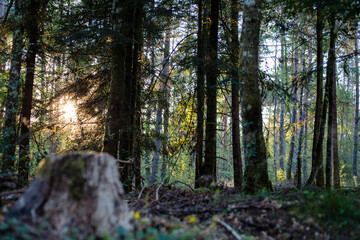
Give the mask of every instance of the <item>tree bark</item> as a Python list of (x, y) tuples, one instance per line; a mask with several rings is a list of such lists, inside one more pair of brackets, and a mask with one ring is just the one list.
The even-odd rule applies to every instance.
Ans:
[[(284, 130), (285, 118), (285, 109), (284, 102), (281, 102), (280, 111), (280, 116), (279, 137), (279, 166), (283, 173), (285, 170), (285, 134)], [(285, 68), (285, 33), (284, 26), (281, 30), (281, 60), (280, 64), (281, 70), (281, 75), (284, 76), (286, 75)], [(282, 88), (283, 86), (284, 88), (285, 84), (284, 82), (286, 80), (282, 78)]]
[(134, 151), (133, 155), (135, 159), (134, 163), (135, 185), (136, 188), (140, 188), (141, 182), (141, 87), (142, 83), (141, 78), (141, 65), (142, 57), (143, 39), (142, 35), (143, 31), (144, 11), (144, 2), (140, 1), (136, 3), (135, 16), (135, 23), (134, 27), (135, 31), (134, 33), (133, 66), (133, 73), (132, 75), (134, 92), (133, 97), (134, 120), (132, 122), (134, 133), (133, 141), (134, 147)]
[(198, 17), (197, 48), (197, 84), (196, 88), (197, 100), (196, 108), (197, 114), (196, 137), (196, 155), (195, 178), (195, 188), (201, 187), (199, 185), (199, 181), (201, 174), (203, 163), (203, 152), (204, 130), (204, 103), (205, 95), (204, 97), (205, 79), (205, 49), (206, 41), (205, 43), (206, 35), (206, 26), (203, 21), (206, 16), (204, 6), (204, 1), (200, 0), (198, 2)]
[(217, 114), (217, 77), (218, 73), (217, 66), (218, 32), (219, 8), (220, 2), (217, 0), (211, 0), (210, 15), (210, 29), (208, 50), (206, 58), (209, 59), (206, 63), (206, 124), (205, 135), (206, 133), (205, 142), (205, 159), (203, 167), (202, 176), (206, 176), (210, 178), (212, 182), (216, 182), (216, 132), (217, 120), (216, 122)]
[[(128, 96), (128, 92), (132, 93), (132, 81), (133, 45), (132, 41), (124, 41), (124, 37), (129, 39), (133, 39), (134, 30), (133, 20), (134, 22), (135, 7), (134, 3), (126, 4), (119, 0), (115, 0), (113, 6), (113, 14), (112, 21), (114, 36), (112, 49), (111, 70), (111, 75), (110, 92), (108, 102), (108, 112), (106, 121), (103, 151), (109, 153), (113, 156), (122, 160), (128, 160), (132, 158), (134, 138), (132, 132), (132, 116), (134, 115), (131, 102), (131, 98), (136, 98), (136, 96)], [(121, 179), (124, 184), (125, 191), (128, 192), (132, 189), (132, 173), (128, 165), (124, 165), (121, 171)]]
[(304, 129), (304, 124), (303, 105), (303, 87), (301, 87), (299, 107), (299, 114), (300, 118), (299, 120), (300, 126), (300, 130), (298, 142), (297, 157), (296, 176), (296, 185), (298, 189), (300, 189), (302, 185), (302, 175), (301, 171), (302, 165), (302, 156), (301, 158), (302, 150), (302, 145)]
[(232, 83), (231, 88), (232, 94), (231, 98), (232, 128), (233, 161), (234, 175), (234, 187), (239, 190), (241, 190), (243, 186), (243, 171), (241, 155), (240, 131), (239, 98), (239, 74), (237, 69), (238, 63), (238, 51), (239, 47), (238, 30), (239, 6), (238, 0), (232, 0), (231, 3), (231, 51), (231, 75)]
[(7, 88), (7, 93), (5, 101), (5, 109), (4, 124), (2, 130), (3, 145), (2, 148), (2, 172), (14, 171), (15, 163), (15, 155), (17, 139), (17, 123), (16, 118), (18, 110), (19, 97), (19, 93), (21, 82), (20, 75), (22, 59), (23, 43), (23, 25), (22, 21), (23, 9), (23, 0), (19, 0), (15, 2), (15, 23), (13, 33), (12, 55), (10, 68), (9, 77)]
[(169, 110), (170, 92), (170, 40), (171, 34), (170, 29), (167, 29), (167, 30), (165, 34), (164, 51), (163, 70), (162, 76), (163, 75), (164, 86), (162, 103), (164, 111), (163, 116), (163, 124), (164, 140), (162, 144), (162, 156), (161, 179), (165, 181), (167, 167), (169, 163), (169, 154), (168, 147), (169, 143), (168, 142), (169, 114), (170, 108)]
[(311, 172), (308, 180), (306, 185), (310, 185), (314, 184), (315, 180), (319, 174), (320, 178), (318, 178), (317, 185), (324, 186), (322, 181), (323, 177), (323, 153), (322, 148), (323, 144), (325, 123), (321, 121), (324, 119), (326, 120), (327, 104), (328, 99), (327, 98), (326, 88), (325, 91), (324, 103), (322, 98), (323, 94), (323, 31), (324, 25), (323, 23), (322, 6), (320, 2), (317, 6), (316, 34), (317, 38), (317, 68), (316, 75), (317, 73), (316, 94), (316, 100), (315, 119), (314, 132), (312, 154), (312, 163)]
[[(297, 122), (297, 112), (296, 108), (297, 96), (297, 88), (296, 84), (298, 76), (298, 49), (296, 45), (295, 44), (294, 49), (295, 47), (293, 60), (294, 68), (294, 72), (292, 82), (292, 102), (293, 108), (292, 106), (291, 123), (290, 121), (291, 127), (291, 139), (289, 152), (288, 161), (288, 165), (287, 172), (286, 176), (288, 181), (292, 181), (292, 171), (293, 161), (295, 149), (295, 137), (297, 130), (296, 126)], [(297, 34), (295, 34), (294, 39), (297, 39)]]
[(274, 107), (273, 124), (273, 128), (274, 132), (273, 139), (273, 169), (275, 178), (275, 182), (277, 182), (277, 166), (276, 162), (277, 156), (277, 145), (276, 138), (277, 140), (276, 127), (276, 117), (277, 105), (277, 101), (275, 98), (274, 103)]
[(266, 148), (262, 128), (261, 97), (260, 95), (258, 70), (259, 66), (259, 45), (260, 35), (261, 13), (261, 0), (244, 0), (243, 24), (240, 42), (239, 78), (241, 83), (240, 94), (241, 113), (243, 128), (243, 135), (245, 164), (244, 185), (244, 192), (252, 194), (263, 189), (270, 190), (271, 188), (268, 176), (268, 172), (266, 156)]
[(36, 57), (38, 50), (38, 41), (40, 37), (39, 25), (41, 20), (44, 16), (42, 15), (49, 0), (31, 0), (26, 5), (25, 19), (27, 23), (25, 27), (26, 33), (29, 39), (26, 60), (26, 67), (25, 86), (23, 91), (22, 108), (20, 117), (21, 121), (21, 126), (19, 150), (19, 164), (18, 168), (19, 180), (19, 186), (25, 186), (28, 184), (29, 168), (30, 140), (31, 135), (30, 130), (31, 111), (32, 107), (34, 82), (35, 70)]
[(155, 142), (155, 149), (151, 166), (151, 176), (150, 183), (151, 185), (155, 184), (158, 180), (158, 176), (160, 157), (161, 144), (160, 137), (161, 132), (162, 114), (162, 109), (160, 101), (162, 100), (162, 98), (159, 93), (158, 100), (158, 104), (156, 114), (156, 122), (155, 129), (156, 133)]
[[(355, 121), (354, 128), (354, 141), (353, 156), (352, 169), (352, 173), (354, 180), (354, 182), (359, 180), (357, 180), (357, 165), (358, 145), (358, 137), (359, 133), (358, 129), (359, 117), (359, 74), (358, 57), (359, 56), (355, 55), (355, 75), (356, 73), (355, 80), (355, 112), (354, 123)], [(355, 48), (355, 52), (358, 53), (358, 42), (357, 31), (355, 31), (354, 34)], [(357, 29), (357, 25), (356, 23), (356, 28), (354, 29)], [(356, 185), (358, 183), (357, 182), (354, 184)]]
[(124, 192), (123, 187), (120, 181), (115, 159), (107, 153), (99, 154), (79, 152), (65, 154), (62, 156), (51, 156), (47, 158), (39, 172), (38, 176), (31, 184), (19, 200), (9, 212), (6, 217), (20, 220), (31, 221), (40, 217), (50, 222), (51, 225), (62, 234), (66, 236), (74, 230), (78, 232), (77, 239), (88, 239), (94, 236), (99, 239), (111, 236), (115, 238), (118, 227), (120, 226), (126, 230), (131, 230), (132, 226), (130, 222), (132, 216), (124, 199)]
[(103, 147), (103, 151), (108, 153), (116, 158), (119, 158), (119, 151), (118, 147), (119, 143), (119, 132), (122, 125), (124, 125), (124, 121), (123, 117), (125, 112), (124, 105), (123, 100), (124, 102), (125, 86), (125, 47), (122, 43), (119, 34), (121, 32), (123, 32), (124, 25), (122, 24), (123, 14), (124, 10), (122, 9), (120, 0), (115, 0), (114, 4), (112, 20), (113, 31), (115, 32), (114, 41), (112, 48), (110, 90), (108, 102), (108, 113), (106, 119), (105, 133)]

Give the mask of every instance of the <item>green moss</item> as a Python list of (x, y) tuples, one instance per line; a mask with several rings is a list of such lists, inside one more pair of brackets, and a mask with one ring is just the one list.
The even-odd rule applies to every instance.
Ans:
[(83, 156), (76, 157), (78, 158), (71, 157), (67, 159), (65, 157), (63, 165), (63, 169), (62, 169), (67, 176), (70, 177), (70, 190), (72, 197), (78, 200), (82, 199), (84, 192), (84, 186), (86, 181), (85, 174), (85, 162), (86, 158)]
[(53, 163), (48, 159), (42, 164), (38, 164), (41, 165), (39, 172), (44, 178), (53, 179), (56, 181), (56, 176), (60, 175), (64, 175), (70, 179), (70, 193), (73, 198), (78, 200), (82, 199), (84, 192), (84, 187), (86, 182), (85, 171), (85, 167), (86, 157), (78, 154), (69, 155), (62, 158), (63, 159), (58, 160)]

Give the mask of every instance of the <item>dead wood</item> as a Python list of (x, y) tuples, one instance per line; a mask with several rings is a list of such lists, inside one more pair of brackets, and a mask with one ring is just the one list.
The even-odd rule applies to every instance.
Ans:
[(123, 186), (119, 180), (119, 176), (116, 165), (116, 160), (108, 154), (104, 153), (103, 154), (78, 152), (58, 156), (51, 156), (47, 158), (39, 172), (38, 176), (26, 190), (24, 194), (9, 212), (7, 218), (14, 217), (21, 219), (30, 219), (43, 218), (48, 221), (62, 234), (66, 234), (67, 229), (75, 229), (79, 234), (77, 239), (86, 239), (91, 236), (102, 238), (106, 235), (114, 236), (119, 225), (126, 230), (131, 229), (130, 221), (131, 217), (127, 204), (123, 199), (124, 195)]

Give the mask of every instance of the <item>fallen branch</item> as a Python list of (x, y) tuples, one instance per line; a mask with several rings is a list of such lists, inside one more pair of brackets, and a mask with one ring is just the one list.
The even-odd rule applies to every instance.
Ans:
[(133, 164), (133, 160), (132, 159), (128, 161), (122, 160), (115, 160), (119, 163), (126, 164)]
[(233, 236), (238, 240), (242, 240), (243, 238), (229, 225), (225, 222), (221, 220), (218, 220), (218, 224), (219, 223), (229, 231), (230, 231)]
[(159, 198), (158, 193), (158, 192), (160, 188), (163, 184), (162, 182), (156, 190), (156, 200), (157, 202)]
[(142, 194), (146, 187), (145, 185), (140, 192), (138, 198), (139, 201), (140, 199)]

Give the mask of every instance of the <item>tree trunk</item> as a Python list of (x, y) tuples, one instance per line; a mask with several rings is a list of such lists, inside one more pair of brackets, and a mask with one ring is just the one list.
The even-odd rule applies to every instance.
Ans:
[(277, 137), (276, 130), (276, 118), (277, 102), (275, 98), (274, 103), (274, 107), (273, 124), (273, 128), (274, 132), (273, 139), (273, 169), (275, 178), (275, 182), (277, 182), (277, 166), (276, 162), (277, 156), (277, 146), (276, 141)]
[[(131, 99), (137, 96), (128, 96), (128, 92), (132, 92), (132, 85), (130, 79), (132, 79), (133, 45), (128, 41), (124, 41), (123, 37), (133, 39), (133, 23), (135, 11), (135, 4), (125, 4), (121, 1), (115, 0), (114, 5), (112, 22), (114, 32), (116, 32), (112, 49), (111, 70), (111, 77), (110, 90), (108, 102), (108, 112), (106, 121), (103, 151), (109, 153), (113, 156), (122, 160), (128, 160), (132, 158), (133, 140), (131, 118), (133, 114), (133, 109), (131, 109)], [(121, 170), (121, 176), (126, 192), (130, 191), (132, 187), (132, 175), (127, 163)]]
[[(333, 164), (332, 171), (334, 188), (336, 189), (340, 189), (340, 168), (339, 159), (338, 148), (338, 144), (337, 115), (337, 103), (336, 82), (336, 61), (334, 64), (334, 72), (333, 89), (332, 93), (333, 97), (333, 103), (331, 104), (332, 108), (332, 119), (333, 117), (332, 124), (332, 129), (333, 127), (332, 133), (333, 142), (332, 140), (333, 147), (332, 145), (333, 151)], [(335, 21), (334, 24), (335, 26)]]
[[(357, 164), (358, 144), (358, 137), (359, 133), (358, 133), (359, 113), (359, 74), (358, 57), (359, 56), (355, 55), (355, 69), (356, 73), (355, 84), (355, 112), (354, 123), (355, 121), (354, 128), (354, 142), (353, 155), (352, 170), (352, 174), (354, 179), (354, 183), (356, 181), (355, 185), (357, 185)], [(355, 48), (355, 52), (358, 53), (358, 45), (357, 32), (356, 30), (354, 34)], [(354, 29), (357, 29), (357, 25), (356, 23), (356, 28)]]
[(18, 168), (19, 180), (19, 186), (26, 186), (28, 183), (29, 168), (30, 140), (31, 135), (30, 130), (31, 111), (32, 107), (34, 81), (36, 57), (38, 50), (38, 41), (40, 37), (39, 26), (40, 20), (43, 16), (40, 15), (46, 7), (48, 0), (40, 1), (36, 0), (32, 0), (27, 3), (26, 10), (25, 19), (27, 23), (26, 28), (26, 34), (29, 39), (27, 52), (26, 59), (26, 67), (25, 86), (23, 91), (22, 108), (20, 117), (21, 121), (21, 126), (19, 150), (19, 164)]
[(161, 179), (165, 181), (167, 166), (169, 163), (168, 140), (169, 115), (170, 88), (170, 39), (171, 33), (169, 28), (166, 32), (165, 37), (164, 49), (163, 70), (163, 74), (162, 72), (164, 84), (163, 98), (162, 100), (164, 112), (163, 119), (163, 130), (165, 139), (164, 140), (162, 144), (163, 151), (162, 152), (162, 156)]
[[(3, 22), (3, 20), (5, 13), (5, 4), (4, 0), (0, 0), (0, 18)], [(0, 61), (0, 73), (4, 73), (5, 69), (5, 63), (4, 65), (2, 61)], [(7, 40), (6, 40), (5, 36), (1, 35), (3, 36), (0, 36), (0, 41), (5, 43), (5, 47), (6, 45)], [(0, 46), (0, 52), (3, 52), (3, 46)], [(3, 45), (2, 43), (1, 45)]]
[(155, 138), (155, 149), (151, 166), (151, 176), (150, 183), (151, 185), (155, 184), (158, 180), (158, 173), (160, 158), (161, 141), (160, 140), (161, 129), (162, 117), (162, 108), (160, 102), (162, 97), (161, 97), (159, 93), (158, 99), (159, 97), (158, 105), (156, 113), (156, 124), (155, 128), (156, 134), (157, 135)]
[(132, 75), (134, 92), (133, 97), (134, 107), (134, 119), (132, 123), (134, 131), (134, 151), (133, 156), (135, 157), (134, 162), (135, 184), (135, 188), (140, 188), (141, 182), (141, 87), (142, 83), (140, 70), (141, 70), (142, 53), (143, 43), (143, 39), (142, 35), (143, 31), (144, 11), (144, 3), (141, 1), (136, 4), (135, 15), (135, 24), (134, 28), (135, 30), (134, 34), (133, 65), (133, 73)]
[(232, 0), (231, 3), (231, 54), (231, 75), (232, 83), (231, 88), (232, 94), (231, 101), (232, 127), (232, 139), (233, 157), (234, 179), (234, 187), (239, 190), (241, 190), (243, 186), (243, 175), (241, 153), (240, 133), (239, 104), (239, 74), (237, 69), (238, 63), (238, 51), (239, 47), (238, 32), (239, 5), (238, 0)]
[[(296, 108), (297, 96), (297, 88), (296, 84), (298, 76), (298, 48), (294, 46), (295, 50), (294, 51), (294, 58), (293, 62), (294, 66), (294, 73), (292, 81), (292, 102), (293, 108), (292, 106), (291, 123), (290, 121), (291, 127), (291, 138), (289, 154), (288, 159), (288, 165), (287, 172), (286, 176), (288, 181), (292, 181), (292, 168), (295, 149), (295, 136), (297, 131), (296, 127), (297, 121), (297, 112)], [(297, 39), (297, 34), (295, 34), (294, 39)]]
[(198, 39), (197, 52), (197, 87), (196, 85), (197, 103), (196, 107), (197, 113), (196, 138), (196, 155), (195, 178), (195, 188), (201, 187), (199, 185), (199, 181), (201, 174), (203, 162), (203, 151), (204, 129), (204, 98), (205, 76), (205, 39), (206, 29), (203, 23), (204, 16), (203, 1), (199, 0), (198, 5), (198, 30), (197, 35)]
[(322, 5), (319, 3), (317, 7), (316, 33), (317, 37), (317, 68), (316, 75), (317, 73), (316, 94), (316, 100), (315, 119), (314, 132), (312, 154), (312, 166), (310, 175), (306, 185), (310, 185), (314, 184), (316, 178), (319, 174), (316, 185), (323, 186), (323, 153), (322, 148), (323, 144), (325, 123), (321, 121), (326, 120), (327, 104), (328, 99), (327, 98), (326, 88), (325, 91), (324, 103), (322, 98), (323, 94), (323, 28), (324, 28), (322, 11)]
[(204, 160), (203, 170), (201, 174), (207, 178), (211, 178), (211, 182), (216, 182), (216, 139), (217, 97), (217, 77), (218, 73), (217, 66), (218, 32), (219, 8), (220, 2), (217, 0), (211, 0), (210, 19), (210, 26), (209, 43), (207, 56), (206, 58), (210, 60), (206, 62), (206, 100), (206, 127), (205, 134), (206, 132), (205, 143), (205, 162)]
[[(308, 170), (308, 160), (307, 156), (308, 146), (308, 137), (307, 139), (308, 133), (308, 109), (307, 105), (308, 101), (308, 84), (307, 86), (304, 94), (304, 119), (305, 123), (304, 130), (304, 143), (303, 162), (303, 180), (304, 182), (307, 180), (308, 176), (307, 172)], [(310, 39), (309, 44), (309, 51), (308, 74), (307, 72), (308, 76), (307, 81), (309, 83), (311, 79), (311, 77), (309, 74), (311, 72), (312, 56), (312, 39)], [(313, 32), (311, 29), (310, 32), (311, 36), (313, 33)]]
[(301, 176), (302, 176), (301, 172), (302, 164), (302, 156), (301, 158), (302, 150), (302, 145), (304, 129), (303, 123), (304, 124), (303, 105), (303, 87), (301, 87), (300, 97), (299, 108), (299, 115), (300, 119), (299, 120), (300, 126), (300, 130), (298, 142), (297, 157), (296, 176), (296, 186), (299, 190), (301, 188), (302, 184), (302, 180)]
[(16, 118), (18, 110), (19, 96), (19, 90), (21, 83), (20, 75), (22, 59), (23, 43), (23, 29), (22, 20), (23, 2), (19, 0), (15, 2), (15, 24), (13, 32), (13, 39), (11, 57), (11, 65), (9, 74), (9, 78), (7, 88), (7, 93), (5, 101), (5, 110), (4, 123), (2, 131), (3, 140), (2, 153), (2, 172), (14, 171), (15, 163), (15, 154), (17, 139), (17, 123)]
[[(123, 104), (125, 89), (125, 47), (122, 43), (119, 35), (117, 33), (114, 38), (114, 42), (112, 47), (111, 62), (111, 77), (110, 90), (108, 102), (108, 113), (106, 119), (105, 133), (103, 147), (103, 151), (108, 153), (116, 158), (119, 158), (119, 151), (118, 147), (119, 143), (119, 135), (120, 127), (125, 124), (123, 118), (125, 110)], [(124, 25), (122, 23), (123, 14), (123, 10), (121, 7), (120, 0), (115, 0), (114, 5), (112, 21), (113, 29), (116, 32), (123, 32)]]
[[(285, 107), (284, 102), (281, 102), (280, 111), (280, 116), (279, 137), (279, 166), (283, 173), (285, 170), (285, 134), (284, 130), (285, 118)], [(281, 71), (281, 75), (284, 76), (286, 75), (285, 70), (285, 61), (286, 63), (285, 56), (285, 33), (284, 26), (281, 31), (281, 59), (280, 63)], [(284, 82), (285, 80), (282, 76), (282, 88), (283, 86), (284, 88), (285, 84)]]
[(54, 228), (66, 236), (74, 230), (78, 232), (77, 239), (87, 239), (94, 236), (99, 239), (103, 239), (104, 237), (115, 236), (119, 225), (126, 230), (132, 230), (130, 222), (132, 216), (124, 199), (124, 192), (123, 187), (120, 181), (115, 159), (108, 154), (92, 154), (81, 152), (71, 153), (61, 156), (52, 156), (47, 158), (37, 177), (31, 184), (19, 200), (9, 212), (6, 217), (22, 220), (34, 220), (38, 217), (42, 217), (51, 223)]
[(268, 172), (266, 156), (266, 150), (264, 138), (262, 130), (261, 96), (260, 96), (258, 71), (259, 65), (259, 46), (261, 15), (261, 0), (244, 0), (243, 24), (240, 42), (240, 48), (239, 77), (241, 85), (240, 94), (241, 98), (240, 102), (241, 106), (241, 112), (243, 128), (244, 155), (245, 159), (244, 192), (253, 194), (263, 189), (270, 190), (271, 188), (268, 176)]

